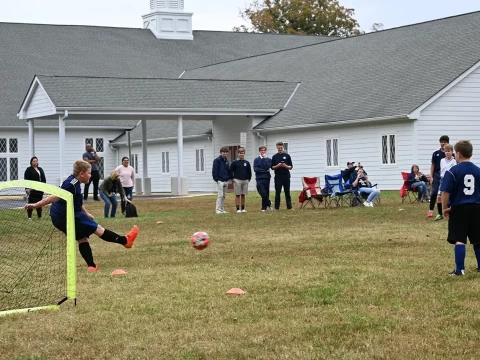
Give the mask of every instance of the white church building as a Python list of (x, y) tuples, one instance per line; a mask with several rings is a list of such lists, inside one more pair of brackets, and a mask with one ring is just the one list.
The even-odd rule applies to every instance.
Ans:
[(101, 173), (106, 175), (119, 164), (122, 156), (130, 156), (138, 178), (136, 193), (211, 191), (215, 189), (211, 174), (212, 162), (222, 146), (230, 146), (232, 159), (239, 145), (247, 147), (246, 158), (253, 163), (260, 145), (267, 145), (269, 155), (274, 155), (276, 141), (283, 141), (293, 160), (292, 189), (301, 190), (301, 176), (321, 176), (340, 173), (348, 161), (361, 162), (382, 190), (397, 190), (402, 183), (400, 171), (409, 171), (412, 164), (419, 164), (422, 171), (428, 172), (432, 152), (437, 149), (440, 135), (449, 135), (452, 142), (463, 139), (470, 139), (476, 149), (480, 143), (480, 12), (471, 13), (347, 38), (206, 31), (192, 31), (193, 14), (184, 11), (184, 2), (176, 0), (150, 1), (151, 12), (143, 17), (143, 29), (0, 23), (0, 80), (0, 181), (20, 179), (32, 156), (37, 156), (49, 183), (56, 184), (70, 173), (71, 164), (82, 156), (86, 143), (92, 143), (101, 157)]

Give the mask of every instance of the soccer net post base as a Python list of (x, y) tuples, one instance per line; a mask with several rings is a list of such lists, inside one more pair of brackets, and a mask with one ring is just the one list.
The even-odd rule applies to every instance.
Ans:
[[(31, 311), (59, 309), (60, 305), (68, 300), (76, 301), (76, 247), (73, 202), (72, 194), (57, 187), (38, 182), (19, 180), (0, 184), (0, 316)], [(36, 202), (48, 196), (55, 196), (66, 202), (67, 216), (67, 236), (54, 227), (51, 221), (49, 212), (50, 206), (45, 207), (39, 211), (35, 209), (28, 213), (24, 208), (26, 202)]]

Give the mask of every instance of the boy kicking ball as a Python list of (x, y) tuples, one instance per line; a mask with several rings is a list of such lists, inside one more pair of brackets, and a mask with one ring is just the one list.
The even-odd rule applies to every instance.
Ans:
[(477, 271), (480, 271), (480, 168), (473, 164), (470, 160), (473, 151), (473, 147), (470, 141), (460, 141), (456, 143), (454, 148), (456, 153), (457, 165), (446, 171), (441, 185), (442, 197), (443, 216), (449, 220), (448, 225), (448, 242), (454, 244), (455, 270), (448, 275), (453, 276), (461, 276), (465, 275), (465, 260), (467, 237), (473, 246), (477, 262)]
[[(103, 240), (109, 242), (116, 243), (122, 245), (126, 248), (131, 248), (138, 234), (139, 228), (135, 225), (126, 235), (121, 236), (112, 231), (105, 229), (94, 221), (94, 217), (88, 212), (83, 205), (83, 197), (80, 185), (81, 183), (85, 184), (89, 182), (91, 175), (91, 166), (87, 161), (79, 160), (73, 164), (73, 174), (68, 177), (63, 183), (61, 188), (73, 194), (76, 239), (78, 243), (79, 251), (88, 266), (88, 271), (92, 272), (98, 270), (98, 266), (94, 262), (91, 248), (88, 241), (90, 235), (95, 234)], [(66, 202), (55, 196), (50, 196), (36, 203), (25, 205), (25, 209), (33, 209), (52, 204), (50, 211), (51, 221), (56, 228), (66, 234), (67, 225), (66, 222)]]

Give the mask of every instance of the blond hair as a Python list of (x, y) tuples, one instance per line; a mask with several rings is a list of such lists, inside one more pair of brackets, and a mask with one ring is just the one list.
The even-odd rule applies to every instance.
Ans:
[(446, 151), (450, 151), (453, 152), (454, 148), (453, 145), (449, 144), (445, 144), (444, 147), (444, 152)]
[(84, 173), (91, 169), (91, 164), (86, 161), (82, 160), (77, 160), (73, 165), (73, 174), (75, 177), (79, 175), (80, 173), (84, 172)]
[(114, 179), (119, 177), (119, 171), (115, 169), (116, 170), (111, 171), (110, 176), (111, 179)]

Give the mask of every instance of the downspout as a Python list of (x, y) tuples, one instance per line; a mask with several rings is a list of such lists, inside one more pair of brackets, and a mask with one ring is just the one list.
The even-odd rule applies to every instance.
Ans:
[(262, 135), (258, 132), (256, 133), (259, 138), (262, 139), (263, 139), (263, 145), (265, 146), (267, 145), (267, 141), (266, 137)]

